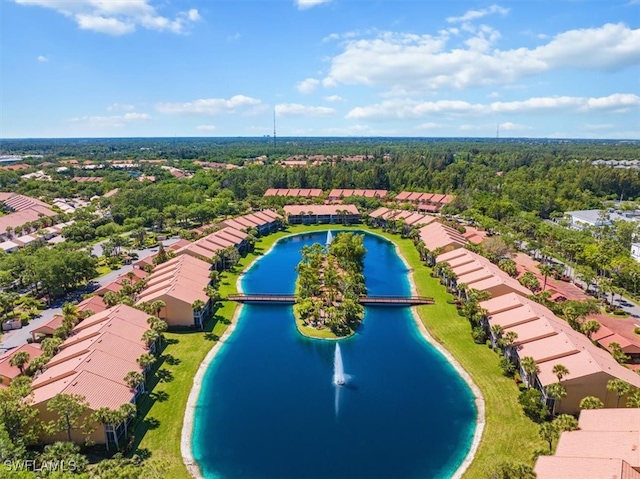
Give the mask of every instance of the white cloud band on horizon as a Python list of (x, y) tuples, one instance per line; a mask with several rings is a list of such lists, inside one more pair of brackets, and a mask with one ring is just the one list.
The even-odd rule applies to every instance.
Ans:
[(308, 106), (295, 103), (289, 103), (285, 104), (279, 104), (275, 106), (276, 115), (280, 117), (324, 117), (336, 115), (336, 110), (328, 107)]
[(561, 111), (584, 113), (595, 112), (605, 113), (625, 112), (632, 108), (640, 108), (640, 95), (616, 93), (605, 97), (594, 98), (561, 96), (555, 97), (535, 97), (520, 101), (502, 102), (493, 102), (488, 104), (474, 103), (458, 100), (445, 100), (421, 102), (405, 99), (393, 99), (369, 106), (357, 107), (347, 113), (346, 119), (370, 119), (374, 120), (391, 119), (417, 119), (427, 117), (431, 115), (444, 115), (453, 117), (472, 116), (480, 116), (490, 114), (512, 114)]
[(250, 113), (256, 108), (262, 107), (263, 104), (261, 100), (243, 95), (236, 95), (228, 99), (218, 99), (214, 98), (206, 99), (199, 99), (191, 102), (175, 103), (160, 103), (156, 104), (155, 108), (158, 112), (170, 114), (180, 114), (187, 115), (191, 114), (198, 115), (214, 115), (234, 113), (238, 109), (245, 111), (246, 113)]

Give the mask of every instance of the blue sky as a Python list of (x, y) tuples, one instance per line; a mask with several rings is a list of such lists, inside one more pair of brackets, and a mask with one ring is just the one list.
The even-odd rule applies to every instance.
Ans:
[(367, 136), (494, 137), (499, 124), (501, 137), (620, 138), (640, 139), (640, 0), (542, 0), (493, 2), (453, 0), (39, 0), (0, 0), (0, 137), (260, 136), (272, 133), (274, 110), (277, 118), (278, 136)]

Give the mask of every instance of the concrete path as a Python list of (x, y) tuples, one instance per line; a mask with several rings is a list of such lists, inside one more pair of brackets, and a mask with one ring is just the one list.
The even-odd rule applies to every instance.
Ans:
[[(125, 265), (117, 270), (112, 271), (92, 281), (87, 285), (69, 293), (64, 297), (57, 300), (47, 309), (42, 311), (40, 315), (32, 320), (29, 324), (18, 330), (9, 331), (3, 334), (0, 344), (0, 354), (26, 343), (27, 339), (31, 337), (31, 331), (39, 327), (49, 321), (57, 314), (61, 314), (62, 305), (66, 302), (77, 302), (81, 301), (84, 295), (92, 292), (99, 288), (108, 284), (133, 268), (132, 265)], [(158, 251), (158, 247), (139, 250), (130, 250), (137, 253), (139, 259), (143, 259), (153, 255)], [(179, 238), (172, 238), (162, 242), (165, 247), (170, 246), (179, 240)]]

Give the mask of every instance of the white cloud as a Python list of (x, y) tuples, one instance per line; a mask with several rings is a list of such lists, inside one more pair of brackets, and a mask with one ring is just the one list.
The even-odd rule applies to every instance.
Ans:
[(295, 0), (295, 3), (300, 10), (305, 10), (321, 4), (329, 3), (333, 0)]
[(303, 94), (309, 94), (316, 90), (320, 83), (320, 81), (316, 79), (312, 78), (308, 78), (295, 85), (298, 91)]
[(545, 44), (535, 48), (524, 47), (502, 50), (493, 46), (500, 34), (489, 27), (483, 26), (469, 36), (463, 47), (448, 48), (449, 34), (441, 31), (437, 36), (386, 32), (378, 33), (372, 38), (351, 39), (344, 43), (343, 51), (331, 59), (328, 75), (322, 80), (325, 87), (332, 87), (342, 84), (388, 88), (392, 90), (421, 92), (426, 89), (455, 88), (460, 89), (479, 86), (512, 84), (523, 78), (551, 71), (569, 68), (589, 70), (614, 71), (635, 66), (640, 63), (640, 29), (632, 29), (623, 24), (605, 24), (601, 27), (566, 31), (559, 34)]
[(106, 108), (109, 111), (132, 111), (136, 108), (132, 105), (128, 104), (123, 104), (115, 103)]
[(511, 114), (547, 112), (584, 113), (617, 113), (627, 111), (631, 108), (640, 107), (640, 96), (633, 94), (623, 94), (617, 93), (606, 97), (594, 98), (561, 96), (555, 97), (534, 97), (526, 100), (505, 102), (493, 102), (488, 104), (474, 103), (457, 100), (445, 100), (422, 102), (406, 99), (396, 99), (386, 100), (377, 104), (352, 109), (346, 117), (350, 119), (415, 119), (427, 117), (431, 115), (445, 115), (451, 117), (461, 117), (478, 116), (490, 114)]
[(502, 97), (500, 96), (502, 95), (498, 92), (494, 91), (487, 95), (487, 97), (493, 99)]
[(293, 103), (281, 104), (276, 105), (275, 110), (277, 116), (286, 117), (322, 117), (331, 116), (336, 113), (336, 109), (325, 107), (309, 106)]
[(529, 126), (518, 124), (517, 124), (510, 122), (506, 122), (504, 123), (500, 123), (498, 128), (502, 131), (523, 131), (532, 130), (533, 128)]
[(460, 23), (469, 22), (477, 19), (482, 18), (488, 15), (497, 13), (501, 15), (505, 15), (509, 13), (509, 9), (494, 4), (489, 7), (485, 9), (475, 10), (469, 10), (461, 16), (457, 17), (449, 17), (445, 20), (450, 23)]
[(332, 95), (328, 96), (325, 96), (323, 99), (328, 102), (342, 102), (346, 101), (345, 99), (338, 95)]
[(197, 9), (180, 12), (172, 18), (160, 15), (152, 4), (152, 0), (15, 0), (16, 3), (24, 5), (38, 6), (52, 9), (74, 20), (81, 29), (104, 33), (117, 36), (131, 33), (138, 27), (159, 31), (167, 31), (175, 33), (184, 33), (190, 25), (201, 19)]
[(238, 110), (242, 110), (246, 113), (251, 113), (253, 109), (258, 108), (263, 106), (261, 100), (242, 95), (237, 95), (227, 99), (199, 99), (191, 102), (177, 103), (160, 103), (155, 106), (156, 110), (163, 113), (174, 114), (185, 114), (214, 115), (234, 113)]
[(101, 116), (86, 116), (73, 118), (69, 121), (73, 122), (85, 124), (92, 128), (120, 128), (132, 123), (151, 120), (151, 116), (145, 113), (128, 112), (123, 115)]
[(195, 128), (199, 131), (203, 131), (210, 132), (218, 130), (216, 129), (218, 128), (214, 125), (199, 125)]
[(42, 55), (40, 55), (37, 57), (37, 61), (40, 62), (48, 62), (49, 60), (46, 56)]
[(445, 125), (433, 122), (428, 122), (419, 125), (415, 127), (415, 129), (420, 130), (428, 130), (447, 127), (447, 125)]

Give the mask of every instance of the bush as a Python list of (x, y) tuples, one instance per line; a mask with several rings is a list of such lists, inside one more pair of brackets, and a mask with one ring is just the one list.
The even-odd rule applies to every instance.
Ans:
[(549, 414), (548, 408), (546, 406), (542, 401), (542, 393), (538, 390), (534, 388), (530, 388), (521, 392), (519, 396), (518, 401), (521, 405), (525, 414), (532, 420), (535, 422), (541, 422), (545, 420)]
[(635, 327), (634, 329), (634, 333), (640, 335), (640, 327)]
[(485, 344), (487, 340), (487, 336), (485, 330), (481, 327), (474, 327), (472, 331), (472, 337), (475, 343), (480, 344)]
[(515, 371), (516, 373), (516, 368), (512, 361), (506, 357), (502, 357), (499, 363), (504, 375), (508, 377), (514, 377)]

